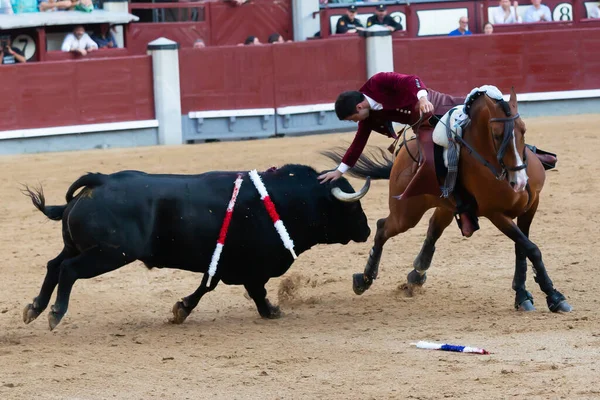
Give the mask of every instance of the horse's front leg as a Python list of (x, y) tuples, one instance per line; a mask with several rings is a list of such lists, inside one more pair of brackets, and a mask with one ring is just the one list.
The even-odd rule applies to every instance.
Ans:
[(395, 236), (398, 232), (392, 228), (395, 225), (391, 215), (386, 218), (379, 219), (377, 222), (377, 229), (374, 241), (374, 244), (370, 251), (368, 260), (363, 273), (357, 273), (353, 275), (353, 289), (356, 294), (361, 295), (371, 287), (373, 280), (377, 278), (379, 266), (384, 245), (390, 237)]
[[(516, 242), (515, 243), (515, 269), (512, 287), (515, 292), (515, 309), (525, 311), (534, 311), (533, 296), (526, 290), (527, 258), (526, 249)], [(528, 211), (517, 218), (517, 226), (526, 237), (529, 238), (529, 231), (539, 203), (539, 197), (532, 205)]]
[(526, 256), (532, 263), (536, 281), (542, 290), (547, 296), (547, 302), (549, 309), (553, 312), (570, 312), (572, 308), (561, 293), (555, 289), (551, 280), (548, 275), (542, 259), (542, 255), (537, 245), (530, 241), (526, 236), (509, 217), (501, 214), (495, 214), (489, 217), (490, 221), (502, 232), (511, 239), (524, 251)]
[(453, 221), (453, 211), (438, 206), (430, 219), (426, 238), (418, 255), (415, 259), (413, 263), (414, 270), (408, 274), (407, 279), (409, 285), (421, 285), (425, 283), (426, 279), (426, 272), (430, 267), (435, 250), (435, 245), (437, 241), (441, 236), (446, 227)]

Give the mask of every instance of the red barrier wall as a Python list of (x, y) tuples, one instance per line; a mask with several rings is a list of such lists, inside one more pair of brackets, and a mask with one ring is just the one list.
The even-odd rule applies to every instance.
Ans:
[(274, 104), (274, 72), (271, 46), (227, 46), (223, 47), (209, 47), (202, 49), (180, 49), (179, 57), (182, 110), (184, 114), (190, 111), (207, 110), (261, 108), (272, 108)]
[(486, 84), (496, 85), (503, 92), (508, 92), (513, 85), (518, 93), (593, 89), (600, 89), (600, 76), (597, 72), (600, 66), (600, 54), (588, 50), (594, 48), (600, 48), (600, 29), (560, 30), (514, 34), (473, 35), (468, 37), (452, 37), (405, 39), (394, 40), (394, 67), (397, 72), (418, 74), (427, 86), (433, 89), (455, 95), (466, 95), (471, 88)]
[(364, 39), (355, 37), (332, 40), (277, 44), (279, 45), (211, 47), (203, 49), (180, 49), (180, 77), (183, 114), (192, 111), (228, 109), (270, 108), (292, 105), (302, 105), (334, 102), (338, 92), (359, 88), (366, 79), (365, 48)]
[(154, 104), (151, 60), (149, 56), (137, 56), (135, 57), (38, 63), (34, 63), (22, 65), (2, 66), (3, 94), (0, 98), (0, 131), (8, 130), (138, 120), (154, 119)]
[(266, 43), (269, 35), (275, 32), (280, 33), (286, 40), (293, 39), (292, 0), (253, 0), (241, 6), (233, 6), (224, 2), (212, 2), (208, 4), (210, 11), (210, 21), (211, 43), (215, 45), (232, 45), (242, 43), (250, 35), (257, 36), (261, 42)]
[(300, 105), (324, 103), (333, 103), (340, 92), (347, 90), (356, 90), (363, 84), (367, 76), (365, 58), (365, 46), (364, 39), (355, 37), (323, 41), (313, 41), (289, 44), (272, 45), (275, 75), (274, 83), (275, 101), (277, 107), (292, 105)]
[(211, 45), (210, 36), (210, 29), (207, 22), (179, 22), (175, 23), (134, 23), (130, 24), (126, 46), (132, 54), (145, 54), (149, 43), (161, 37), (165, 37), (180, 44), (181, 47), (192, 47), (196, 39), (201, 39), (205, 40), (206, 45)]

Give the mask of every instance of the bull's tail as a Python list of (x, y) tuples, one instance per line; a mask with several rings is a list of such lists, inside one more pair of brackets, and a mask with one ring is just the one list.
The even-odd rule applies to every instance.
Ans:
[(42, 187), (31, 189), (27, 186), (24, 187), (23, 193), (31, 199), (34, 206), (50, 219), (58, 221), (61, 220), (69, 202), (74, 199), (74, 193), (79, 189), (83, 187), (93, 188), (101, 185), (106, 181), (107, 175), (95, 173), (89, 173), (81, 177), (70, 186), (66, 194), (66, 198), (67, 204), (59, 206), (46, 206), (45, 202), (45, 198)]
[(45, 198), (42, 187), (31, 189), (26, 185), (22, 191), (25, 195), (31, 198), (33, 205), (50, 219), (58, 221), (61, 220), (64, 212), (68, 205), (56, 206), (46, 206), (45, 202)]
[[(364, 152), (359, 158), (354, 167), (348, 170), (347, 174), (354, 177), (366, 179), (366, 176), (376, 180), (379, 179), (389, 179), (394, 160), (393, 156), (380, 148), (374, 148), (377, 150), (370, 150), (368, 155)], [(320, 153), (339, 164), (344, 156), (344, 151), (341, 147)], [(379, 154), (376, 154), (378, 150)]]

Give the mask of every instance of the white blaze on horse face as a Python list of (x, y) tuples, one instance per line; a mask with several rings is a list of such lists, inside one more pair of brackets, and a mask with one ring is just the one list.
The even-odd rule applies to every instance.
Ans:
[[(526, 169), (522, 169), (518, 171), (509, 171), (509, 180), (512, 185), (515, 192), (519, 192), (525, 190), (528, 179)], [(512, 137), (513, 145), (513, 149), (517, 166), (523, 165), (523, 161), (518, 152), (516, 144), (516, 140), (513, 129), (513, 139)]]

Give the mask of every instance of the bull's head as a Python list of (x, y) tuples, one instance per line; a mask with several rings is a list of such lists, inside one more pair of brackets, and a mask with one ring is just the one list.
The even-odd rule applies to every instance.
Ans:
[(360, 200), (366, 195), (370, 188), (370, 177), (367, 177), (364, 185), (358, 192), (354, 193), (348, 193), (344, 192), (341, 188), (337, 187), (332, 188), (331, 191), (332, 195), (337, 199), (343, 202), (355, 202)]

